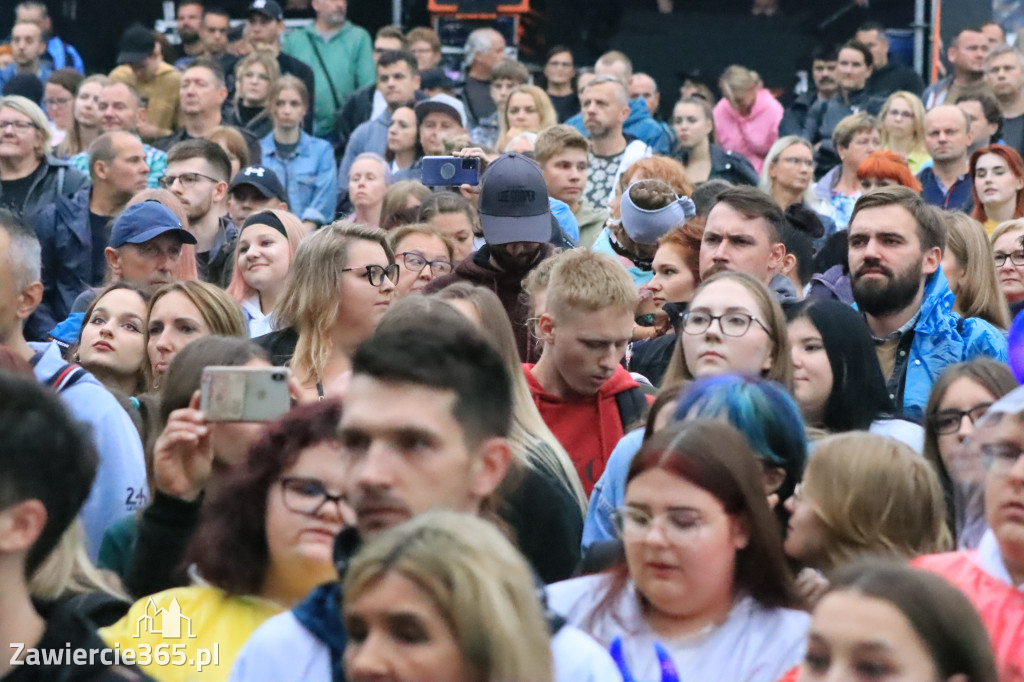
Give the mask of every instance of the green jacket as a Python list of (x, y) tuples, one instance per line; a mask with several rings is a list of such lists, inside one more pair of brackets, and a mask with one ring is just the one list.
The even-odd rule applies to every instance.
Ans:
[(578, 222), (580, 234), (578, 247), (592, 247), (598, 235), (605, 225), (608, 219), (608, 211), (604, 209), (598, 209), (585, 200), (581, 200), (581, 204), (579, 210), (574, 214)]
[[(334, 131), (336, 113), (340, 110), (348, 96), (357, 89), (374, 83), (376, 74), (373, 59), (373, 46), (369, 33), (364, 29), (347, 21), (326, 43), (316, 31), (313, 25), (305, 26), (286, 35), (283, 40), (282, 51), (304, 62), (313, 70), (315, 79), (314, 136), (327, 137)], [(326, 73), (314, 50), (318, 50), (323, 62), (331, 73)]]

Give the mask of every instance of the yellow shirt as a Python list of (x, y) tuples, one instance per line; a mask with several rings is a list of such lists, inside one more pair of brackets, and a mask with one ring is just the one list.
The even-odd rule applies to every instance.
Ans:
[[(281, 606), (258, 597), (243, 597), (229, 596), (217, 588), (196, 586), (172, 589), (139, 599), (121, 620), (99, 631), (104, 641), (122, 655), (121, 661), (138, 665), (146, 673), (161, 682), (222, 682), (227, 680), (238, 652), (254, 631), (266, 620), (284, 610)], [(133, 660), (126, 660), (129, 650)]]
[(984, 227), (987, 235), (990, 239), (993, 232), (1000, 222), (995, 220), (989, 219), (984, 222)]
[(930, 156), (926, 151), (918, 150), (913, 152), (907, 157), (908, 165), (910, 168), (912, 174), (917, 175), (921, 170), (923, 166), (931, 160)]
[(112, 80), (126, 83), (137, 89), (147, 100), (146, 119), (159, 128), (159, 136), (169, 135), (179, 127), (180, 106), (179, 95), (181, 73), (165, 62), (161, 62), (152, 78), (144, 82), (138, 81), (130, 65), (120, 65), (110, 72), (109, 76)]

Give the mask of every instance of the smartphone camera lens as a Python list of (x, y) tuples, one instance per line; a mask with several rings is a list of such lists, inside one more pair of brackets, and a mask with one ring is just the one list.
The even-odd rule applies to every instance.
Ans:
[(276, 373), (272, 374), (272, 380), (275, 381), (280, 382), (285, 381), (285, 375), (282, 373)]

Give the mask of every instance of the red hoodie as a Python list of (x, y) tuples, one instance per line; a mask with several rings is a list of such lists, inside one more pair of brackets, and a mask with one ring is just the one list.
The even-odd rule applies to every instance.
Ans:
[(532, 374), (533, 364), (525, 363), (524, 370), (531, 394), (544, 421), (568, 453), (576, 468), (588, 497), (603, 472), (607, 461), (612, 451), (624, 434), (624, 430), (615, 396), (639, 385), (623, 367), (617, 367), (615, 372), (594, 395), (570, 401), (546, 392)]

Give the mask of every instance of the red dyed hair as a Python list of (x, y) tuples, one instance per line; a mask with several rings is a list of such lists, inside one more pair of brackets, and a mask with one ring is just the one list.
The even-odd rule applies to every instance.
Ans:
[(907, 187), (919, 194), (923, 187), (911, 171), (906, 160), (896, 152), (884, 150), (872, 153), (860, 164), (857, 170), (858, 179), (874, 178), (894, 181), (900, 185)]
[[(1011, 171), (1018, 179), (1024, 178), (1024, 160), (1016, 149), (1003, 144), (995, 144), (978, 149), (972, 154), (969, 164), (969, 173), (972, 179), (971, 189), (974, 206), (971, 216), (984, 224), (988, 219), (987, 215), (978, 195), (973, 180), (975, 176), (977, 163), (982, 155), (991, 153), (1003, 158)], [(1013, 217), (1018, 218), (1024, 217), (1024, 189), (1018, 190), (1016, 204)]]

